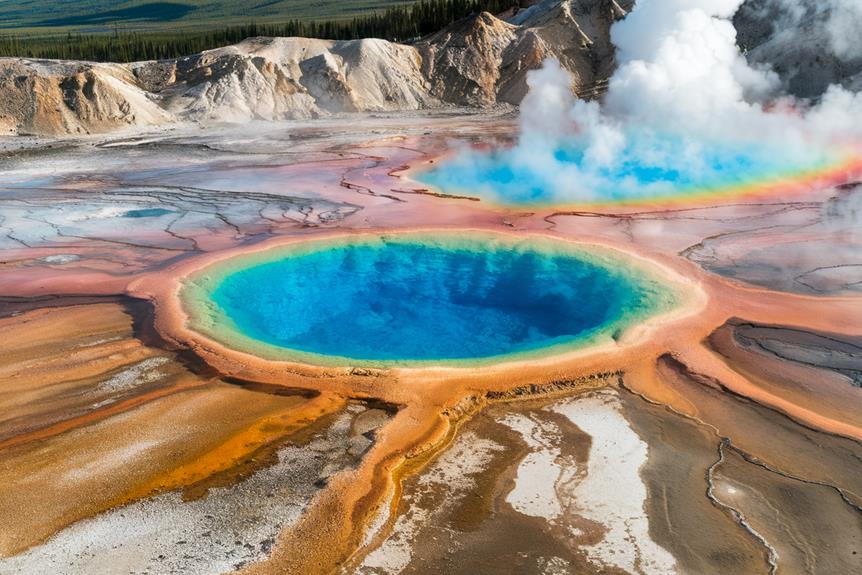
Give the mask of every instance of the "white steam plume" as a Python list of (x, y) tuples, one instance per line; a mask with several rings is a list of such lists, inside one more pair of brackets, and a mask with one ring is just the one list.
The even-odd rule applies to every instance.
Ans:
[[(554, 61), (546, 61), (541, 69), (528, 74), (529, 93), (521, 105), (521, 140), (515, 148), (504, 153), (505, 172), (501, 182), (486, 182), (491, 160), (478, 154), (461, 155), (452, 184), (503, 196), (504, 200), (587, 201), (665, 194), (703, 182), (732, 182), (724, 172), (744, 171), (753, 165), (762, 172), (782, 173), (820, 164), (828, 159), (829, 148), (854, 142), (862, 135), (862, 96), (833, 85), (814, 107), (780, 94), (781, 83), (773, 71), (747, 62), (736, 44), (736, 31), (730, 20), (743, 1), (739, 0), (639, 0), (631, 13), (613, 26), (611, 37), (617, 49), (618, 68), (610, 80), (604, 105), (573, 100), (570, 76)], [(755, 149), (752, 158), (739, 159), (737, 150)], [(836, 29), (836, 34), (850, 42), (851, 38)], [(795, 3), (801, 0), (768, 0)]]
[(800, 32), (805, 32), (807, 41), (823, 44), (822, 49), (827, 50), (843, 61), (848, 61), (862, 57), (862, 43), (859, 38), (859, 31), (862, 27), (862, 3), (857, 0), (753, 0), (745, 6), (748, 12), (757, 16), (759, 20), (770, 23), (772, 28), (769, 41), (791, 48), (800, 41)]
[[(639, 0), (632, 13), (612, 27), (612, 40), (617, 47), (618, 69), (611, 79), (605, 113), (644, 125), (668, 127), (689, 133), (697, 131), (708, 137), (770, 137), (783, 139), (799, 137), (800, 133), (836, 137), (856, 136), (859, 131), (858, 121), (862, 116), (858, 97), (833, 86), (819, 105), (808, 111), (809, 118), (800, 115), (800, 104), (777, 94), (780, 85), (777, 75), (768, 69), (750, 65), (736, 46), (736, 31), (729, 20), (742, 4), (741, 0)], [(826, 26), (833, 30), (836, 46), (846, 44), (862, 51), (857, 30), (844, 35), (836, 24)], [(831, 14), (830, 21), (839, 17), (838, 4), (844, 7), (839, 14), (852, 13), (862, 17), (862, 4), (855, 0), (828, 0), (837, 7)], [(801, 0), (771, 0), (795, 5)], [(764, 102), (770, 102), (770, 111), (764, 111)]]

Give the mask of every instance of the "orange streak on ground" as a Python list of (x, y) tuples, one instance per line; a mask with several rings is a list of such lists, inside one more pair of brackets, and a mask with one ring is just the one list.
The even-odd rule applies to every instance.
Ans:
[(655, 358), (649, 358), (626, 370), (626, 378), (625, 383), (626, 387), (654, 402), (666, 405), (679, 412), (692, 416), (696, 415), (696, 410), (693, 404), (683, 395), (664, 383), (658, 376)]
[(380, 509), (380, 504), (388, 493), (392, 493), (400, 476), (412, 462), (420, 462), (444, 444), (452, 424), (449, 418), (442, 416), (437, 408), (410, 406), (401, 411), (389, 422), (378, 436), (374, 447), (364, 457), (357, 470), (340, 473), (332, 478), (327, 489), (320, 493), (316, 501), (303, 516), (298, 524), (283, 534), (268, 561), (253, 564), (240, 571), (247, 575), (265, 575), (276, 571), (280, 573), (325, 573), (342, 564), (362, 542), (365, 527)]
[(850, 423), (826, 416), (807, 406), (794, 403), (763, 389), (732, 369), (711, 351), (701, 346), (696, 346), (679, 353), (679, 359), (692, 372), (715, 379), (731, 391), (766, 406), (771, 407), (808, 426), (816, 429), (862, 441), (862, 425)]
[(12, 437), (0, 442), (0, 450), (13, 447), (35, 441), (43, 440), (64, 433), (68, 431), (98, 422), (161, 398), (206, 385), (208, 381), (196, 379), (156, 390), (124, 400), (122, 400), (93, 412), (79, 417), (63, 421), (47, 427), (24, 434)]
[[(104, 419), (156, 399), (207, 383), (171, 362), (172, 356), (141, 344), (132, 334), (132, 318), (119, 304), (100, 303), (61, 308), (43, 308), (0, 320), (0, 341), (5, 342), (0, 371), (0, 450), (54, 436)], [(150, 381), (112, 388), (111, 379), (126, 374), (129, 379), (137, 379), (127, 370), (147, 360), (157, 360), (161, 366)]]
[[(0, 555), (14, 554), (40, 542), (67, 525), (145, 495), (140, 486), (154, 483), (159, 477), (172, 476), (172, 470), (195, 461), (206, 461), (208, 452), (231, 442), (233, 438), (246, 436), (246, 430), (257, 427), (260, 421), (294, 408), (301, 411), (306, 400), (298, 396), (289, 397), (249, 391), (219, 381), (187, 389), (182, 393), (150, 401), (124, 413), (122, 417), (112, 417), (37, 442), (0, 452), (0, 480), (5, 486), (5, 497), (0, 498), (0, 515), (8, 521), (0, 530)], [(226, 483), (236, 480), (227, 476)], [(187, 487), (176, 483), (177, 488)]]
[(292, 406), (268, 415), (197, 458), (182, 464), (125, 493), (109, 506), (113, 507), (149, 496), (155, 493), (178, 489), (193, 485), (218, 473), (237, 466), (247, 461), (249, 457), (260, 449), (296, 432), (310, 425), (320, 418), (338, 411), (346, 405), (346, 400), (341, 396), (323, 393), (299, 406)]

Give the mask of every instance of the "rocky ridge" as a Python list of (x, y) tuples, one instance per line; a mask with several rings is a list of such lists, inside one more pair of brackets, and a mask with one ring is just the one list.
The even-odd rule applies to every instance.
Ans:
[(305, 119), (346, 112), (412, 110), (450, 105), (491, 106), (499, 103), (518, 104), (526, 93), (526, 72), (539, 66), (546, 57), (555, 56), (573, 73), (575, 91), (593, 94), (613, 68), (613, 49), (609, 39), (610, 24), (627, 12), (617, 0), (545, 0), (504, 20), (485, 12), (468, 18), (410, 46), (377, 39), (338, 41), (301, 38), (250, 38), (238, 44), (172, 60), (120, 64), (4, 58), (0, 62), (0, 133), (54, 135), (99, 133), (127, 126), (149, 126), (180, 122), (241, 122), (257, 119)]
[[(237, 44), (171, 60), (121, 64), (0, 58), (0, 134), (74, 135), (181, 122), (205, 123), (222, 122), (240, 123), (256, 119), (306, 119), (347, 112), (381, 112), (453, 106), (487, 107), (502, 104), (518, 105), (527, 92), (526, 73), (553, 56), (572, 74), (574, 92), (581, 98), (600, 98), (614, 69), (614, 48), (610, 38), (611, 25), (630, 11), (636, 0), (541, 0), (527, 8), (497, 16), (487, 13), (475, 14), (408, 46), (378, 39), (340, 41), (300, 38), (250, 38)], [(734, 18), (739, 43), (750, 61), (772, 67), (782, 79), (785, 91), (801, 98), (817, 98), (833, 83), (856, 91), (862, 88), (862, 53), (857, 46), (837, 46), (828, 31), (840, 15), (811, 0), (800, 0), (803, 11), (789, 12), (783, 0), (746, 0)]]

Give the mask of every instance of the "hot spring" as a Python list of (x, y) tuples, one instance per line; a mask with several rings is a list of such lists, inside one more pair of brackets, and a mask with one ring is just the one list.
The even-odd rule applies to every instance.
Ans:
[(517, 146), (486, 152), (464, 149), (429, 170), (416, 174), (414, 178), (447, 194), (476, 196), (501, 204), (526, 205), (545, 205), (583, 203), (634, 202), (690, 198), (714, 194), (743, 194), (770, 186), (796, 182), (842, 169), (851, 159), (849, 152), (802, 145), (797, 142), (785, 144), (750, 142), (713, 142), (665, 134), (628, 133), (620, 147), (612, 150), (598, 150), (576, 137), (559, 141), (532, 138), (528, 133)]
[(584, 247), (544, 237), (521, 237), (479, 232), (419, 232), (388, 235), (361, 235), (300, 242), (222, 261), (187, 279), (181, 294), (192, 328), (232, 348), (267, 358), (326, 365), (372, 365), (485, 364), (509, 358), (551, 354), (614, 338), (627, 327), (675, 304), (670, 290), (648, 271), (609, 249)]

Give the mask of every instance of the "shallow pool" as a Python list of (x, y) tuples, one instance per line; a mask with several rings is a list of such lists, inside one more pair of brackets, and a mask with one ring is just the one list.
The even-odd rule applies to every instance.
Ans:
[(501, 148), (491, 152), (463, 149), (431, 169), (414, 175), (415, 179), (448, 194), (476, 196), (501, 204), (525, 205), (624, 202), (642, 202), (717, 194), (747, 193), (756, 188), (810, 176), (841, 165), (846, 159), (845, 155), (829, 150), (747, 142), (710, 142), (687, 139), (666, 134), (628, 134), (624, 146), (600, 159), (578, 139), (559, 141), (551, 147), (544, 142), (523, 141), (513, 148)]

